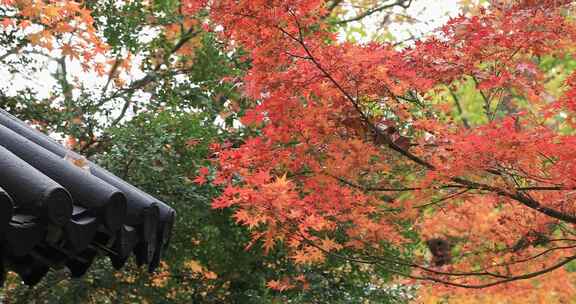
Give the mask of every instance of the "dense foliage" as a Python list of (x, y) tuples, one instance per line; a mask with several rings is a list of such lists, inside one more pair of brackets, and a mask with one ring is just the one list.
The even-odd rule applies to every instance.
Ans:
[(235, 222), (230, 211), (213, 211), (211, 201), (222, 191), (219, 186), (197, 184), (199, 173), (211, 166), (214, 155), (211, 147), (218, 143), (237, 146), (257, 130), (243, 128), (236, 123), (250, 103), (239, 89), (242, 75), (251, 64), (241, 59), (242, 49), (228, 49), (218, 37), (199, 23), (206, 16), (203, 12), (195, 16), (184, 14), (181, 3), (167, 1), (141, 2), (93, 1), (85, 4), (58, 2), (15, 1), (5, 3), (1, 10), (3, 19), (1, 67), (8, 80), (0, 91), (0, 106), (64, 142), (68, 146), (98, 162), (118, 175), (172, 205), (178, 212), (177, 224), (162, 269), (152, 275), (132, 264), (120, 272), (114, 271), (107, 260), (101, 260), (84, 278), (71, 280), (65, 270), (52, 272), (37, 286), (29, 288), (21, 284), (15, 275), (11, 275), (2, 296), (6, 303), (191, 303), (220, 303), (321, 302), (347, 303), (368, 300), (386, 303), (404, 301), (409, 294), (403, 286), (381, 289), (389, 275), (337, 259), (323, 265), (308, 266), (306, 289), (281, 292), (268, 288), (268, 282), (281, 276), (291, 278), (300, 274), (301, 268), (296, 269), (284, 250), (279, 248), (265, 255), (261, 250), (244, 250), (250, 239), (248, 231)]
[[(433, 34), (399, 44), (385, 28), (393, 22), (414, 22), (402, 13), (413, 1), (238, 0), (134, 1), (63, 1), (7, 0), (1, 4), (1, 71), (12, 78), (0, 91), (0, 105), (107, 167), (120, 176), (175, 206), (179, 215), (170, 249), (160, 271), (151, 275), (131, 264), (125, 272), (114, 272), (105, 260), (83, 279), (69, 281), (65, 271), (54, 272), (37, 287), (27, 289), (12, 278), (4, 292), (5, 301), (19, 303), (82, 302), (265, 303), (400, 303), (418, 297), (417, 302), (568, 302), (575, 297), (572, 274), (576, 237), (574, 120), (576, 75), (574, 8), (571, 1), (541, 0), (480, 1), (478, 6), (462, 0), (463, 13)], [(370, 31), (380, 32), (371, 42), (360, 42), (355, 38)], [(378, 26), (356, 23), (379, 16)], [(38, 83), (34, 77), (52, 78), (49, 83)]]
[[(491, 295), (512, 301), (536, 283), (545, 294), (535, 294), (528, 300), (567, 301), (574, 293), (563, 284), (571, 277), (566, 266), (574, 259), (574, 164), (573, 79), (570, 60), (576, 38), (571, 1), (499, 1), (475, 14), (454, 18), (442, 28), (442, 34), (417, 41), (414, 46), (399, 50), (389, 43), (374, 42), (367, 44), (340, 42), (323, 19), (326, 9), (324, 1), (190, 1), (192, 8), (207, 4), (212, 22), (222, 27), (222, 39), (250, 50), (252, 66), (245, 77), (245, 93), (257, 102), (241, 119), (244, 124), (258, 129), (261, 133), (246, 140), (242, 146), (217, 148), (219, 171), (211, 181), (226, 187), (222, 195), (212, 203), (214, 208), (233, 208), (236, 220), (252, 230), (252, 242), (261, 242), (266, 251), (281, 245), (297, 265), (318, 264), (331, 256), (387, 271), (431, 287), (431, 295), (489, 288)], [(296, 281), (274, 282), (272, 289), (296, 288)], [(483, 116), (468, 117), (470, 107)], [(472, 301), (476, 293), (467, 291), (464, 296)], [(553, 86), (564, 79), (561, 89)], [(475, 95), (461, 96), (472, 89)], [(484, 298), (486, 290), (476, 292)]]

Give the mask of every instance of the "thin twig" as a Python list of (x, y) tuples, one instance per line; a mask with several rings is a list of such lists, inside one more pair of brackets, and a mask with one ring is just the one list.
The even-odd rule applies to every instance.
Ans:
[(309, 59), (316, 67), (337, 89), (348, 100), (349, 100), (364, 122), (372, 131), (375, 135), (382, 138), (390, 148), (400, 153), (409, 159), (429, 169), (435, 169), (433, 165), (413, 154), (406, 149), (404, 149), (395, 144), (389, 135), (385, 134), (371, 122), (369, 117), (364, 112), (355, 98), (350, 95), (350, 93), (345, 90), (340, 83), (333, 78), (333, 77), (317, 60), (305, 42), (301, 26), (296, 16), (291, 12), (295, 20), (299, 33), (297, 37), (280, 27), (277, 27), (280, 31), (298, 43), (304, 50), (309, 58)]
[(467, 119), (464, 115), (463, 109), (459, 100), (459, 99), (453, 90), (448, 86), (448, 90), (452, 97), (457, 109), (464, 126), (466, 129), (470, 129), (470, 126)]
[(392, 7), (399, 6), (405, 9), (406, 9), (411, 5), (412, 1), (413, 0), (398, 0), (394, 2), (369, 9), (351, 18), (342, 20), (335, 23), (340, 24), (344, 24), (352, 22), (361, 20), (362, 19)]

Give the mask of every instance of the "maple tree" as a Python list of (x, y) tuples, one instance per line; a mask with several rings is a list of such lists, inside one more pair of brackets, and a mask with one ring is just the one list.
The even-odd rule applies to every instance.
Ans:
[[(197, 218), (185, 228), (200, 231), (206, 240), (235, 242), (259, 254), (260, 243), (266, 256), (239, 266), (244, 271), (254, 263), (268, 268), (254, 280), (266, 275), (268, 288), (286, 293), (318, 287), (317, 273), (336, 269), (331, 275), (350, 284), (361, 282), (363, 291), (386, 286), (393, 275), (406, 285), (417, 285), (422, 301), (434, 302), (448, 293), (455, 302), (560, 302), (574, 298), (573, 279), (575, 242), (574, 173), (576, 65), (572, 55), (575, 40), (574, 7), (570, 0), (491, 1), (449, 21), (438, 34), (426, 37), (405, 48), (379, 40), (366, 43), (338, 40), (341, 27), (389, 8), (404, 8), (412, 1), (232, 0), (199, 0), (146, 2), (128, 1), (121, 7), (109, 1), (5, 1), (2, 6), (3, 65), (26, 67), (36, 54), (57, 62), (56, 85), (49, 98), (38, 98), (28, 91), (0, 95), (3, 106), (47, 130), (69, 136), (69, 145), (82, 153), (98, 157), (145, 186), (146, 180), (167, 181), (161, 188), (184, 202), (192, 197), (187, 191), (208, 191), (205, 200), (218, 193), (208, 223)], [(135, 284), (167, 290), (167, 299), (187, 301), (195, 297), (207, 301), (207, 293), (220, 302), (234, 283), (249, 284), (223, 269), (228, 263), (209, 259), (213, 244), (198, 245), (202, 249), (177, 258), (149, 280), (143, 280), (138, 269), (116, 278), (128, 291)], [(169, 127), (174, 136), (192, 125), (191, 134), (203, 134), (197, 127), (230, 135), (214, 142), (208, 154), (206, 139), (159, 138), (156, 124)], [(107, 80), (93, 92), (68, 74), (71, 62)], [(217, 238), (201, 227), (207, 223), (218, 231), (231, 231), (232, 238)], [(251, 232), (250, 241), (221, 215), (228, 215)], [(162, 33), (147, 44), (136, 38), (147, 29)], [(181, 114), (202, 110), (206, 116), (187, 118), (173, 130)], [(133, 76), (134, 57), (141, 57), (141, 77)], [(226, 121), (224, 130), (209, 129), (218, 118)], [(356, 280), (347, 274), (365, 272), (369, 277)], [(89, 296), (102, 296), (110, 292), (104, 286)], [(149, 154), (149, 159), (136, 159), (134, 150)], [(181, 281), (198, 283), (197, 293)], [(536, 286), (542, 291), (525, 295), (525, 290)], [(238, 130), (232, 126), (238, 118), (242, 124)], [(132, 142), (136, 134), (144, 136), (140, 142)], [(209, 214), (198, 206), (193, 212)], [(192, 157), (182, 151), (192, 147)], [(179, 245), (190, 238), (182, 234)], [(134, 161), (145, 169), (134, 170)], [(138, 133), (148, 123), (151, 129)], [(187, 163), (187, 168), (169, 158)], [(332, 288), (319, 288), (325, 294)]]
[[(211, 183), (224, 186), (223, 194), (212, 203), (213, 208), (233, 208), (235, 220), (252, 230), (252, 245), (261, 241), (266, 251), (283, 245), (297, 265), (320, 263), (330, 256), (382, 268), (401, 277), (451, 287), (478, 289), (492, 287), (490, 291), (505, 293), (540, 282), (549, 286), (548, 299), (567, 299), (575, 293), (544, 276), (551, 272), (558, 278), (570, 277), (567, 267), (574, 258), (574, 226), (576, 222), (574, 202), (574, 75), (560, 60), (572, 57), (576, 35), (571, 1), (495, 1), (475, 15), (461, 15), (444, 26), (441, 34), (417, 41), (414, 46), (399, 50), (389, 43), (374, 42), (363, 44), (340, 42), (324, 18), (328, 8), (323, 0), (259, 1), (187, 1), (192, 14), (204, 7), (210, 12), (210, 24), (233, 49), (239, 45), (248, 50), (251, 67), (244, 78), (244, 93), (255, 102), (240, 121), (257, 133), (239, 146), (223, 145), (214, 147), (218, 172), (208, 178)], [(268, 283), (271, 288), (286, 289), (300, 285), (298, 280), (274, 280)], [(482, 117), (469, 117), (468, 109), (482, 113)], [(472, 88), (474, 95), (461, 94), (464, 88)], [(207, 177), (202, 173), (196, 181), (203, 184)]]
[[(11, 77), (0, 88), (0, 106), (47, 133), (53, 133), (70, 147), (135, 185), (169, 202), (179, 214), (170, 247), (157, 273), (151, 274), (131, 261), (121, 272), (114, 271), (107, 260), (99, 260), (83, 278), (71, 280), (65, 269), (50, 272), (44, 280), (32, 288), (23, 285), (15, 274), (10, 274), (0, 297), (13, 303), (95, 303), (110, 302), (191, 303), (267, 303), (277, 301), (350, 303), (368, 299), (384, 303), (404, 298), (399, 287), (392, 291), (373, 289), (385, 282), (375, 282), (374, 271), (338, 260), (308, 267), (304, 290), (275, 291), (267, 287), (267, 281), (276, 278), (281, 282), (297, 277), (303, 271), (294, 268), (284, 250), (276, 248), (264, 256), (257, 248), (245, 252), (244, 247), (249, 238), (244, 228), (235, 223), (230, 211), (213, 211), (209, 203), (219, 192), (220, 188), (209, 184), (200, 186), (193, 183), (197, 173), (208, 172), (202, 165), (209, 165), (209, 143), (213, 141), (242, 142), (245, 130), (231, 128), (247, 103), (234, 84), (249, 65), (238, 59), (242, 50), (221, 50), (223, 44), (201, 25), (205, 14), (183, 15), (181, 4), (173, 1), (134, 1), (123, 3), (103, 0), (81, 3), (62, 1), (33, 3), (38, 7), (37, 16), (22, 16), (23, 2), (7, 2), (3, 8), (11, 23), (0, 29), (0, 69), (9, 71)], [(39, 20), (47, 6), (72, 7), (77, 11), (60, 11), (62, 23), (81, 24), (80, 30), (61, 32)], [(50, 44), (35, 44), (33, 34), (40, 30)], [(83, 35), (84, 26), (90, 29), (93, 40), (89, 43), (76, 36)], [(97, 49), (91, 44), (98, 45), (99, 52), (85, 58), (81, 54)], [(38, 79), (48, 85), (37, 88)]]

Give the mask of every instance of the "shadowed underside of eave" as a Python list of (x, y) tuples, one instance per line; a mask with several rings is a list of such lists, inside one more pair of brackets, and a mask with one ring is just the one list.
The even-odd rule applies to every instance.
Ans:
[(83, 169), (67, 159), (68, 155), (76, 155), (45, 135), (31, 128), (23, 122), (0, 109), (0, 284), (4, 279), (4, 271), (11, 270), (18, 273), (26, 284), (33, 285), (39, 282), (50, 269), (67, 267), (75, 278), (84, 275), (96, 258), (107, 255), (116, 269), (121, 268), (133, 253), (138, 264), (146, 264), (151, 272), (158, 266), (162, 252), (168, 244), (175, 216), (174, 210), (164, 203), (133, 186), (93, 163), (86, 161)]

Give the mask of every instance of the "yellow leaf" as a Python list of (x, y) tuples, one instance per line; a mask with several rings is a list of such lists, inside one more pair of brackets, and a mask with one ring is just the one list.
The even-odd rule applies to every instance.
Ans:
[(204, 269), (199, 262), (194, 260), (190, 260), (190, 261), (185, 262), (184, 266), (192, 271), (192, 272), (197, 273), (201, 273), (205, 270)]

